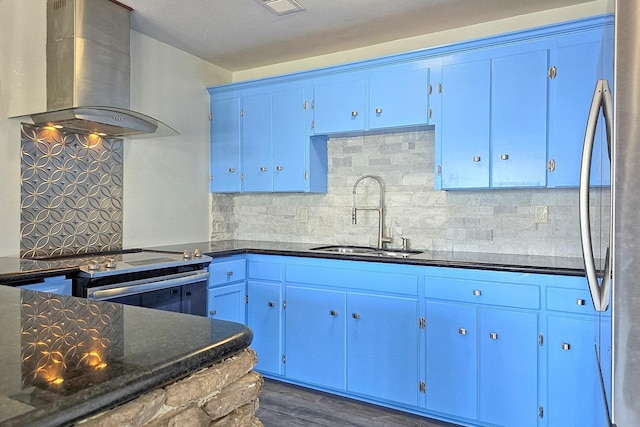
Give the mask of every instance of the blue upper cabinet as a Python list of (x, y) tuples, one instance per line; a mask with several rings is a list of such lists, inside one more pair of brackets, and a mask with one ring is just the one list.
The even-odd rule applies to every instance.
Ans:
[(211, 179), (210, 188), (211, 192), (240, 192), (241, 179), (240, 162), (240, 98), (236, 96), (211, 100), (210, 151)]
[(440, 117), (440, 125), (436, 125), (436, 134), (439, 142), (441, 182), (442, 189), (485, 188), (489, 186), (490, 142), (490, 92), (491, 62), (487, 59), (458, 63), (445, 63), (442, 68), (442, 103)]
[(365, 73), (357, 72), (322, 78), (317, 81), (314, 88), (314, 113), (313, 130), (315, 134), (320, 135), (354, 131), (361, 131), (365, 129)]
[(443, 189), (497, 188), (504, 187), (544, 187), (546, 183), (547, 109), (547, 84), (548, 50), (541, 44), (521, 43), (506, 47), (498, 47), (445, 57), (442, 69), (442, 92), (441, 109), (436, 129), (437, 155), (436, 185)]
[(429, 70), (424, 61), (414, 61), (406, 64), (382, 67), (372, 70), (369, 80), (369, 92), (368, 109), (369, 129), (373, 130), (426, 124), (429, 119), (428, 93), (429, 89)]
[(242, 190), (246, 192), (267, 192), (273, 190), (273, 154), (272, 149), (273, 145), (272, 128), (272, 97), (270, 92), (243, 97), (242, 114), (242, 137), (241, 148), (242, 170)]
[[(608, 26), (602, 29), (574, 33), (557, 37), (557, 45), (552, 60), (554, 75), (550, 83), (550, 113), (548, 187), (576, 187), (579, 183), (581, 152), (584, 140), (586, 123), (596, 81), (603, 78), (609, 79), (610, 86), (613, 90), (613, 60), (610, 56), (613, 48), (603, 49), (613, 44), (612, 27)], [(591, 174), (591, 185), (610, 185), (610, 164), (607, 149), (605, 128), (600, 114), (598, 131), (596, 137)]]
[(212, 181), (211, 192), (327, 192), (327, 163), (326, 138), (310, 136), (310, 98), (313, 91), (310, 82), (303, 82), (247, 88), (228, 87), (221, 89), (211, 88), (212, 102), (211, 161)]
[(491, 187), (544, 187), (546, 183), (547, 131), (547, 91), (548, 49), (530, 50), (530, 46), (524, 45), (525, 51), (498, 57), (492, 58), (491, 99)]

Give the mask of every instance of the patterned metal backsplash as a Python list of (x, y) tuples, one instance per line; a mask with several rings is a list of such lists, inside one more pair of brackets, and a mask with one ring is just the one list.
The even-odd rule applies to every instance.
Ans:
[(37, 292), (24, 291), (22, 296), (21, 305), (22, 382), (23, 389), (36, 384), (41, 388), (58, 393), (72, 392), (76, 385), (76, 377), (89, 378), (96, 384), (109, 375), (110, 365), (124, 356), (124, 325), (122, 305), (105, 302), (98, 302), (66, 296)]
[(23, 122), (21, 130), (21, 257), (36, 257), (116, 250), (122, 249), (123, 140), (119, 138), (103, 138), (96, 135), (85, 135), (70, 133), (50, 127), (37, 127)]

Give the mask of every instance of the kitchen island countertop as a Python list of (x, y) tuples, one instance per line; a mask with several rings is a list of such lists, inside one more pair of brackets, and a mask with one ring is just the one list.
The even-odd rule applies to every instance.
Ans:
[(183, 314), (51, 294), (0, 286), (0, 343), (0, 426), (20, 426), (24, 425), (55, 426), (70, 425), (91, 415), (126, 402), (142, 394), (175, 381), (247, 348), (252, 339), (252, 330), (241, 324)]

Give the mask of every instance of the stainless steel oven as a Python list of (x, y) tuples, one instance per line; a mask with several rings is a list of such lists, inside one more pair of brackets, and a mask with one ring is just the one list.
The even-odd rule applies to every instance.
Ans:
[(208, 266), (211, 261), (210, 257), (191, 254), (187, 252), (183, 255), (143, 251), (131, 253), (113, 254), (105, 256), (93, 257), (79, 266), (81, 270), (73, 281), (73, 295), (87, 298), (204, 316), (207, 315)]

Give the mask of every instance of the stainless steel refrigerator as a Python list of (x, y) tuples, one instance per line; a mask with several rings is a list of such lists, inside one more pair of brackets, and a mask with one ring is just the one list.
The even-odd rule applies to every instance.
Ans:
[[(600, 365), (601, 381), (609, 415), (609, 424), (621, 427), (640, 427), (640, 0), (615, 0), (614, 86), (605, 77), (597, 82), (585, 137), (580, 195), (581, 233), (585, 266), (594, 305), (602, 314), (611, 309), (611, 322), (604, 313), (600, 318), (600, 339), (595, 348)], [(609, 136), (611, 165), (611, 189), (601, 187), (591, 194), (584, 188), (589, 186), (588, 165), (591, 155), (589, 144), (593, 132)], [(601, 210), (598, 221), (590, 220), (586, 212), (594, 209), (594, 204)], [(612, 261), (599, 264), (593, 260), (598, 258)], [(588, 234), (594, 238), (589, 242)]]
[(619, 427), (640, 426), (640, 2), (636, 0), (617, 0), (615, 8), (615, 60), (613, 140), (612, 167), (613, 172), (612, 199), (612, 284), (613, 347), (612, 360), (613, 385), (612, 390), (612, 422)]

